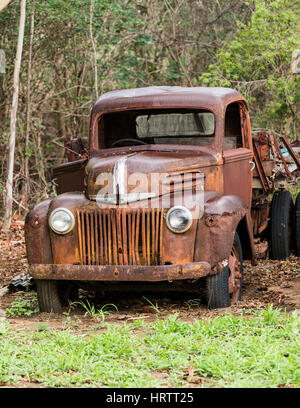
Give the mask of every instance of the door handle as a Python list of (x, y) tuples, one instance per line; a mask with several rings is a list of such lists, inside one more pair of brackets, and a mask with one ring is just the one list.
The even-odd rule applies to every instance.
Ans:
[(255, 162), (251, 161), (249, 161), (249, 164), (252, 164), (252, 169), (251, 167), (250, 171), (253, 171), (255, 167)]

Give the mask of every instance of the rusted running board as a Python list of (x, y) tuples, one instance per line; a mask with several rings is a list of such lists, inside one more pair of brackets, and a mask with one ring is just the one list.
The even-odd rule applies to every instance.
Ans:
[(138, 266), (92, 265), (75, 265), (53, 264), (34, 264), (30, 266), (29, 272), (34, 279), (74, 280), (91, 281), (145, 281), (149, 282), (173, 280), (196, 279), (208, 275), (211, 270), (210, 264), (206, 262), (191, 263), (172, 265), (148, 266)]

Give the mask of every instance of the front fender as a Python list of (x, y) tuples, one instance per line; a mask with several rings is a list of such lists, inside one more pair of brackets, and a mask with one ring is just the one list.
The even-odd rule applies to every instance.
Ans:
[(229, 195), (211, 194), (211, 197), (206, 200), (204, 206), (204, 216), (198, 221), (198, 225), (195, 243), (194, 260), (197, 263), (199, 260), (209, 262), (213, 267), (229, 257), (233, 244), (235, 232), (240, 221), (250, 213), (247, 206), (243, 200), (237, 196)]
[(44, 264), (52, 264), (52, 255), (49, 231), (48, 222), (48, 212), (51, 201), (52, 200), (48, 199), (36, 205), (27, 215), (25, 221), (25, 237), (27, 258), (30, 265), (35, 263)]
[(65, 207), (69, 209), (75, 214), (75, 210), (81, 206), (90, 203), (83, 193), (65, 193), (51, 199), (46, 200), (38, 204), (27, 214), (25, 222), (25, 236), (27, 256), (29, 264), (39, 264), (74, 263), (79, 262), (79, 258), (76, 233), (75, 229), (65, 235), (57, 235), (49, 228), (48, 221), (48, 217), (50, 212), (59, 207)]

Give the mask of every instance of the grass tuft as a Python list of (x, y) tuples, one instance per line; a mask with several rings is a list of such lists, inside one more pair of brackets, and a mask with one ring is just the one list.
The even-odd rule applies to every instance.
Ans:
[(119, 310), (118, 309), (116, 305), (112, 304), (106, 304), (101, 307), (101, 309), (96, 309), (93, 303), (92, 305), (87, 299), (84, 303), (84, 301), (78, 301), (72, 302), (70, 306), (72, 307), (72, 306), (77, 304), (81, 306), (85, 311), (85, 312), (84, 316), (88, 316), (97, 319), (101, 319), (103, 323), (105, 319), (105, 315), (110, 314), (113, 308), (117, 311)]

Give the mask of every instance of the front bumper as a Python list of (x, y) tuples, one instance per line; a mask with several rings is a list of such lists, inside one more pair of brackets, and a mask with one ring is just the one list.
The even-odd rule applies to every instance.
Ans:
[(193, 263), (179, 264), (170, 265), (148, 266), (129, 265), (125, 266), (113, 265), (76, 265), (54, 264), (31, 264), (29, 271), (33, 279), (73, 280), (86, 281), (115, 281), (124, 282), (128, 281), (143, 282), (150, 282), (167, 281), (191, 279), (197, 279), (208, 275), (211, 271), (211, 267), (209, 263), (205, 262), (197, 262)]

